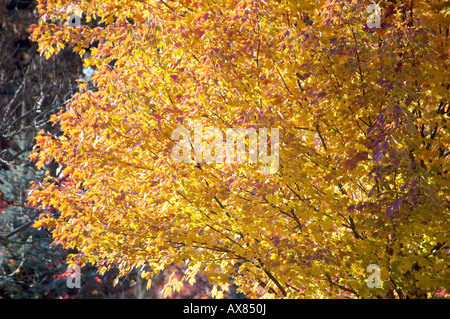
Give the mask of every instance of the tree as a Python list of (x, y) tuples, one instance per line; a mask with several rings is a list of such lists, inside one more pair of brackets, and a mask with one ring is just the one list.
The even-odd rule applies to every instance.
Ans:
[[(81, 83), (77, 95), (51, 120), (63, 129), (60, 137), (41, 131), (36, 138), (36, 152), (30, 156), (39, 169), (56, 160), (56, 176), (47, 175), (43, 182), (35, 184), (28, 202), (60, 211), (59, 218), (44, 213), (34, 226), (51, 228), (54, 238), (65, 247), (80, 250), (69, 258), (97, 265), (101, 273), (118, 264), (121, 276), (144, 265), (152, 270), (141, 272), (146, 279), (171, 264), (184, 264), (188, 267), (180, 280), (174, 275), (166, 285), (164, 296), (180, 290), (184, 282), (194, 282), (195, 273), (207, 273), (214, 286), (210, 295), (220, 298), (232, 282), (249, 297), (295, 298), (300, 297), (418, 298), (434, 297), (448, 287), (446, 266), (448, 262), (449, 190), (449, 131), (448, 9), (439, 1), (381, 1), (381, 27), (369, 25), (367, 7), (370, 1), (269, 1), (245, 0), (213, 1), (154, 1), (104, 1), (101, 7), (90, 1), (78, 1), (75, 10), (70, 1), (40, 1), (40, 23), (33, 27), (32, 39), (38, 41), (40, 53), (48, 57), (69, 45), (81, 56), (90, 51), (84, 67), (95, 66), (94, 90)], [(172, 133), (181, 127), (192, 134), (199, 123), (225, 133), (227, 128), (263, 128), (279, 130), (279, 163), (261, 172), (262, 163), (228, 163), (216, 147), (216, 161), (200, 161), (197, 155), (211, 147), (212, 136), (204, 129), (201, 143), (185, 139), (186, 152), (192, 146), (188, 162), (174, 160), (173, 152), (181, 143)], [(382, 288), (368, 288), (366, 270), (372, 264), (379, 265)], [(73, 13), (88, 23), (76, 28), (66, 22)], [(278, 141), (271, 138), (271, 149)]]
[[(26, 203), (29, 183), (43, 178), (44, 172), (37, 170), (27, 157), (33, 149), (34, 137), (38, 131), (43, 129), (54, 134), (60, 134), (59, 126), (51, 126), (48, 121), (50, 116), (67, 103), (77, 88), (76, 82), (82, 71), (81, 59), (69, 48), (64, 49), (59, 55), (48, 59), (37, 54), (37, 43), (32, 43), (29, 39), (29, 24), (37, 22), (36, 1), (7, 1), (0, 4), (0, 90), (0, 298), (145, 298), (162, 296), (161, 284), (170, 277), (170, 269), (158, 275), (152, 290), (145, 291), (146, 281), (138, 277), (139, 270), (133, 271), (117, 285), (112, 287), (118, 270), (112, 269), (101, 277), (94, 266), (81, 267), (81, 288), (69, 288), (66, 281), (68, 273), (66, 261), (67, 251), (52, 241), (51, 234), (45, 229), (36, 229), (30, 227), (39, 215), (39, 210)], [(185, 288), (180, 296), (201, 297), (211, 287), (207, 284)], [(52, 163), (48, 167), (53, 175), (57, 167)], [(207, 283), (207, 278), (197, 277), (200, 281)], [(89, 80), (87, 68), (84, 79)]]

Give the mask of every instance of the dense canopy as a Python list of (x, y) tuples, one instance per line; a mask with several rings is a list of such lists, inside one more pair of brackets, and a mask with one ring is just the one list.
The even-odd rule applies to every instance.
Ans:
[[(59, 214), (43, 214), (34, 227), (50, 227), (55, 240), (67, 248), (77, 248), (73, 261), (96, 264), (104, 272), (113, 264), (119, 265), (122, 276), (134, 268), (144, 267), (143, 276), (148, 279), (172, 263), (189, 265), (183, 277), (184, 283), (193, 283), (197, 272), (205, 272), (215, 285), (210, 295), (221, 298), (232, 282), (252, 298), (429, 297), (448, 287), (449, 171), (449, 12), (441, 0), (381, 1), (381, 27), (368, 27), (369, 1), (300, 0), (275, 0), (87, 1), (40, 0), (40, 24), (33, 26), (33, 39), (39, 42), (40, 53), (49, 56), (70, 45), (84, 58), (85, 67), (94, 67), (93, 87), (81, 82), (79, 93), (51, 120), (63, 130), (60, 137), (43, 132), (36, 137), (36, 151), (31, 157), (40, 169), (55, 160), (59, 168), (33, 187), (28, 201), (43, 208), (53, 207)], [(177, 142), (171, 135), (180, 126), (194, 133), (194, 124), (201, 122), (204, 128), (254, 128), (279, 129), (279, 165), (261, 173), (261, 163), (211, 163), (195, 161), (175, 162), (170, 154)], [(382, 288), (368, 288), (366, 270), (371, 263), (380, 266)], [(182, 283), (174, 275), (164, 293), (180, 290)], [(81, 26), (74, 26), (66, 21), (72, 13), (81, 17)], [(205, 133), (203, 146), (213, 139)]]

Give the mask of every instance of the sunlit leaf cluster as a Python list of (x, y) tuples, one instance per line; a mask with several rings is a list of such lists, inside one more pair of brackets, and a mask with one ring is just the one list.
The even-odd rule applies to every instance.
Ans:
[[(264, 1), (256, 0), (155, 1), (80, 0), (76, 4), (84, 24), (72, 28), (66, 23), (74, 1), (41, 0), (39, 4), (41, 19), (32, 31), (41, 53), (48, 56), (69, 45), (84, 58), (85, 67), (95, 67), (94, 90), (81, 83), (79, 93), (51, 120), (63, 130), (60, 137), (41, 132), (36, 138), (36, 151), (31, 157), (39, 168), (55, 160), (60, 168), (35, 185), (29, 201), (42, 207), (50, 206), (62, 212), (59, 218), (42, 215), (40, 222), (52, 229), (54, 240), (68, 248), (77, 248), (80, 253), (71, 257), (86, 263), (95, 263), (102, 273), (115, 263), (125, 276), (131, 269), (144, 266), (151, 270), (142, 274), (148, 279), (172, 263), (188, 265), (183, 279), (171, 278), (164, 294), (180, 290), (183, 284), (194, 284), (197, 272), (207, 273), (214, 286), (212, 297), (222, 297), (232, 283), (251, 298), (318, 298), (357, 297), (424, 298), (448, 287), (449, 172), (449, 10), (437, 0), (382, 1), (381, 28), (367, 28), (367, 1), (295, 0)], [(174, 163), (170, 153), (176, 142), (171, 139), (172, 130), (182, 126), (192, 130), (195, 121), (202, 121), (204, 127), (229, 128), (278, 128), (280, 136), (279, 169), (271, 174), (261, 174), (258, 163), (196, 163)], [(372, 263), (381, 266), (382, 288), (368, 289), (366, 268)]]

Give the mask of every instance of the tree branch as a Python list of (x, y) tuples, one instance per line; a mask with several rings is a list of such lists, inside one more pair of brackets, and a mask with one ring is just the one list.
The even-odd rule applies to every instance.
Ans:
[(348, 288), (333, 281), (328, 273), (325, 274), (329, 283), (333, 286), (335, 286), (342, 290), (355, 294), (357, 297), (358, 295), (358, 294), (355, 290), (350, 287), (351, 288)]
[(3, 241), (8, 241), (8, 239), (16, 234), (32, 225), (34, 223), (34, 219), (18, 227), (6, 235), (2, 236), (0, 236), (0, 242)]

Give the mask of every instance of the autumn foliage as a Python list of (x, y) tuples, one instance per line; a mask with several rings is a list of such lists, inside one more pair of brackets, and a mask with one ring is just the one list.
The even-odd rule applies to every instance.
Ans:
[[(448, 287), (449, 172), (449, 11), (440, 0), (381, 1), (381, 28), (367, 28), (369, 1), (287, 0), (155, 1), (72, 1), (39, 0), (40, 22), (31, 29), (43, 55), (49, 56), (69, 45), (84, 58), (85, 66), (95, 67), (92, 89), (80, 82), (79, 92), (51, 121), (61, 127), (63, 134), (56, 136), (43, 132), (36, 137), (36, 151), (31, 157), (41, 169), (54, 160), (60, 167), (34, 186), (28, 202), (60, 211), (59, 216), (43, 214), (35, 226), (52, 228), (54, 239), (65, 247), (79, 249), (71, 258), (96, 265), (102, 273), (117, 264), (123, 276), (134, 268), (147, 267), (142, 276), (147, 279), (172, 264), (186, 264), (183, 278), (172, 276), (164, 291), (166, 296), (181, 289), (183, 284), (193, 284), (197, 273), (206, 273), (214, 286), (210, 294), (221, 299), (232, 283), (251, 298), (317, 298), (360, 297), (417, 298), (432, 297)], [(229, 128), (279, 128), (279, 169), (262, 175), (258, 164), (228, 163), (175, 163), (171, 157), (173, 131), (180, 126), (190, 129), (195, 121), (202, 121), (204, 127)], [(368, 288), (366, 268), (371, 264), (380, 265), (382, 288)], [(81, 14), (82, 26), (68, 26), (69, 13)]]

